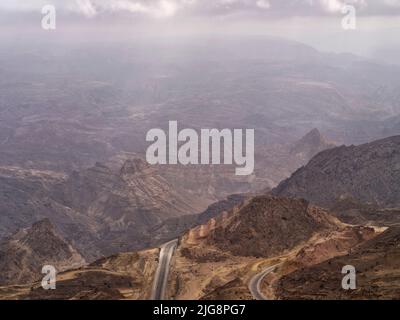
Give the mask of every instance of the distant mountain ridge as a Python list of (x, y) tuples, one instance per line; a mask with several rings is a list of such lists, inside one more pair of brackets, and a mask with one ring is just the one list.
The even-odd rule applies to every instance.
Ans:
[(327, 207), (334, 205), (340, 198), (350, 196), (356, 200), (365, 203), (371, 203), (381, 207), (400, 207), (400, 135), (357, 146), (342, 146), (324, 151), (315, 156), (306, 166), (299, 169), (288, 179), (283, 182), (271, 192), (279, 196), (304, 198), (315, 204)]

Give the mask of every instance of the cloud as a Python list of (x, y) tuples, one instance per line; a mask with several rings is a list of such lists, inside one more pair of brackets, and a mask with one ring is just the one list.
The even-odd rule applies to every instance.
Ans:
[(307, 16), (320, 16), (340, 13), (342, 7), (346, 4), (353, 5), (358, 9), (360, 14), (369, 15), (387, 15), (400, 14), (400, 0), (67, 0), (0, 0), (0, 11), (6, 10), (11, 11), (25, 11), (40, 10), (41, 6), (48, 4), (54, 4), (57, 9), (79, 14), (88, 17), (94, 17), (103, 14), (125, 12), (147, 16), (155, 18), (169, 18), (179, 14), (194, 15), (223, 16), (234, 13), (253, 14), (257, 14), (271, 16), (285, 17), (306, 15)]
[(269, 1), (267, 0), (258, 0), (256, 3), (257, 6), (262, 9), (270, 9), (271, 5)]
[(367, 5), (366, 0), (319, 0), (319, 4), (322, 8), (324, 10), (328, 12), (341, 12), (342, 8), (346, 5), (352, 5), (358, 8), (365, 8)]
[[(169, 17), (175, 15), (177, 11), (181, 8), (186, 1), (167, 0), (149, 1), (141, 1), (119, 0), (105, 1), (107, 0), (80, 0), (86, 3), (90, 3), (90, 6), (94, 9), (93, 11), (97, 13), (112, 12), (117, 12), (126, 11), (132, 13), (138, 13), (147, 15), (158, 18), (165, 17)], [(78, 9), (82, 12), (86, 5), (78, 2)]]
[(93, 17), (99, 14), (121, 12), (127, 12), (148, 15), (154, 17), (167, 17), (175, 15), (179, 8), (180, 9), (196, 0), (67, 0), (69, 1), (61, 0), (0, 0), (0, 11), (38, 11), (42, 7), (49, 4), (55, 6), (57, 10), (68, 12), (81, 14), (87, 17)]
[(81, 13), (86, 16), (91, 17), (95, 16), (97, 13), (96, 9), (90, 0), (77, 0), (77, 11)]

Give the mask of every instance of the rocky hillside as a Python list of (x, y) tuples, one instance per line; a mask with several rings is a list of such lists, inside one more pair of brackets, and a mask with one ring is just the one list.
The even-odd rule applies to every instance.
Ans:
[[(273, 197), (269, 196), (256, 196), (229, 210), (224, 211), (204, 224), (192, 229), (182, 237), (172, 263), (168, 296), (177, 299), (253, 299), (248, 287), (250, 279), (267, 267), (283, 263), (284, 268), (279, 268), (279, 274), (286, 274), (303, 267), (317, 264), (337, 256), (345, 255), (354, 247), (378, 235), (374, 228), (348, 225), (342, 223), (325, 210), (312, 206), (306, 200)], [(262, 289), (266, 296), (270, 297), (268, 290), (272, 287), (267, 283), (262, 283)], [(278, 275), (274, 272), (273, 277)]]
[(365, 203), (372, 203), (380, 207), (393, 207), (400, 206), (400, 136), (393, 137), (358, 146), (344, 146), (324, 151), (315, 156), (307, 165), (294, 173), (290, 178), (283, 182), (273, 191), (274, 195), (304, 198), (313, 203), (323, 206), (333, 206), (338, 199), (344, 196), (352, 196), (355, 200)]
[[(300, 269), (280, 279), (277, 284), (276, 289), (276, 294), (278, 298), (283, 299), (394, 299), (400, 299), (400, 250), (398, 245), (400, 238), (400, 230), (398, 227), (388, 228), (386, 232), (352, 250), (349, 254), (339, 257), (334, 258), (320, 264), (306, 268)], [(355, 267), (357, 274), (357, 289), (348, 291), (342, 289), (341, 284), (343, 276), (341, 272), (344, 265), (351, 265)], [(303, 285), (306, 281), (307, 285)]]
[(153, 282), (155, 272), (157, 267), (159, 251), (156, 249), (146, 251), (127, 253), (122, 253), (101, 259), (87, 266), (78, 269), (62, 272), (57, 275), (57, 290), (44, 290), (41, 286), (40, 282), (34, 283), (24, 286), (12, 286), (0, 287), (0, 300), (5, 299), (42, 300), (107, 300), (132, 299), (136, 300), (145, 299), (149, 299)]
[(0, 242), (0, 285), (21, 284), (30, 283), (44, 277), (41, 273), (42, 267), (46, 265), (53, 265), (58, 272), (83, 266), (86, 262), (79, 253), (68, 244), (57, 232), (48, 219), (36, 223), (30, 228), (26, 229), (22, 229), (10, 237)]
[(194, 237), (203, 238), (208, 245), (212, 245), (224, 251), (230, 252), (239, 256), (245, 256), (266, 257), (278, 254), (288, 249), (291, 249), (302, 242), (308, 239), (316, 232), (324, 230), (333, 230), (339, 227), (341, 223), (323, 210), (316, 207), (311, 206), (307, 201), (287, 198), (279, 198), (267, 196), (259, 196), (254, 198), (231, 215), (227, 214), (222, 216), (219, 220), (211, 220), (209, 223), (198, 228), (198, 235), (194, 230), (188, 237)]

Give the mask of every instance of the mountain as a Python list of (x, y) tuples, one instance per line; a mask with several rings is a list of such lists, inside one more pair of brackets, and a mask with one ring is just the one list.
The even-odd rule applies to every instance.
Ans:
[[(398, 244), (400, 240), (400, 227), (391, 227), (383, 233), (376, 237), (355, 248), (349, 254), (339, 257), (333, 258), (320, 264), (300, 269), (281, 278), (276, 285), (276, 294), (279, 299), (341, 299), (345, 300), (352, 299), (382, 299), (387, 300), (400, 298), (400, 277), (399, 273), (400, 263), (400, 249)], [(342, 268), (347, 265), (351, 265), (355, 267), (356, 271), (356, 290), (346, 291), (342, 289), (341, 284), (344, 276), (341, 272)], [(303, 285), (306, 281), (307, 285)]]
[(399, 184), (400, 178), (400, 136), (396, 136), (358, 146), (342, 146), (324, 151), (315, 156), (306, 166), (299, 169), (288, 179), (282, 182), (278, 187), (273, 190), (273, 194), (280, 196), (304, 198), (315, 204), (327, 207), (332, 206), (342, 197), (350, 196), (356, 200), (365, 203), (371, 203), (381, 207), (393, 207), (400, 206), (400, 188)]
[(173, 299), (233, 299), (238, 298), (251, 299), (252, 297), (247, 286), (251, 278), (269, 266), (285, 263), (285, 272), (292, 272), (302, 267), (318, 264), (330, 258), (346, 254), (354, 247), (378, 235), (373, 228), (347, 225), (342, 223), (327, 211), (309, 204), (306, 200), (282, 198), (265, 195), (251, 198), (228, 211), (224, 211), (204, 224), (193, 228), (180, 238), (179, 244), (172, 261), (169, 290), (166, 295)]
[(206, 236), (207, 243), (215, 246), (225, 251), (228, 251), (236, 255), (245, 256), (267, 257), (278, 254), (288, 249), (291, 249), (302, 242), (308, 239), (316, 232), (323, 230), (336, 229), (340, 223), (326, 212), (324, 210), (311, 206), (307, 201), (295, 199), (283, 198), (278, 198), (267, 196), (260, 196), (254, 198), (245, 206), (231, 216), (226, 218), (221, 224), (210, 230), (210, 234)]
[[(315, 129), (297, 141), (310, 128), (321, 128), (328, 138), (341, 143), (363, 143), (385, 132), (395, 132), (398, 128), (400, 68), (349, 55), (323, 53), (300, 43), (272, 38), (243, 36), (238, 38), (198, 38), (167, 42), (150, 39), (121, 44), (88, 41), (65, 50), (65, 43), (54, 44), (50, 56), (47, 46), (28, 42), (16, 48), (5, 46), (1, 56), (3, 76), (0, 80), (0, 145), (0, 237), (13, 235), (16, 230), (27, 228), (40, 219), (50, 219), (64, 240), (93, 265), (62, 273), (58, 290), (47, 294), (35, 285), (10, 290), (23, 290), (26, 298), (54, 297), (68, 299), (147, 298), (159, 250), (146, 253), (136, 251), (159, 245), (173, 237), (180, 237), (180, 242), (172, 262), (169, 298), (248, 297), (247, 281), (265, 267), (294, 258), (290, 272), (343, 254), (375, 234), (373, 228), (346, 226), (314, 204), (334, 208), (337, 215), (349, 222), (370, 224), (396, 211), (374, 211), (381, 206), (399, 206), (399, 161), (396, 137), (360, 147), (334, 147)], [(171, 118), (179, 122), (179, 129), (228, 128), (256, 129), (255, 174), (247, 177), (236, 177), (230, 166), (180, 166), (150, 167), (142, 160), (147, 149), (146, 132), (154, 128), (166, 129)], [(212, 202), (225, 199), (230, 194), (253, 192), (274, 187), (308, 161), (314, 159), (273, 191), (282, 198), (263, 196), (245, 200), (231, 198), (210, 207), (200, 215)], [(29, 256), (29, 250), (14, 250), (15, 241), (4, 243), (3, 265), (9, 271), (15, 261), (31, 272), (28, 262), (18, 262), (18, 256)], [(337, 201), (354, 198), (350, 207)], [(7, 270), (5, 275), (10, 279), (15, 275)], [(16, 54), (19, 49), (30, 54)]]
[(300, 157), (308, 161), (313, 157), (320, 152), (334, 147), (335, 145), (332, 143), (327, 141), (325, 137), (322, 135), (318, 129), (314, 129), (308, 133), (302, 138), (293, 144), (290, 150), (290, 154), (296, 156)]
[(44, 276), (41, 272), (43, 266), (48, 265), (52, 265), (59, 272), (80, 267), (86, 264), (82, 256), (65, 241), (58, 233), (49, 220), (45, 219), (34, 224), (29, 228), (20, 230), (10, 237), (5, 239), (0, 242), (0, 285), (20, 284), (19, 285), (33, 282), (40, 279)]

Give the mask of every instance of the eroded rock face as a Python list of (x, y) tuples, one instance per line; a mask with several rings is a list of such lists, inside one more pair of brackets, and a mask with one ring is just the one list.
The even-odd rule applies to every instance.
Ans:
[(350, 196), (359, 201), (366, 203), (373, 203), (380, 207), (395, 207), (400, 206), (400, 135), (359, 146), (339, 147), (322, 152), (313, 158), (308, 165), (295, 172), (290, 178), (283, 182), (273, 191), (274, 195), (304, 198), (318, 205), (330, 207), (340, 198), (344, 196)]
[(86, 262), (80, 254), (59, 235), (48, 219), (36, 223), (30, 228), (26, 229), (22, 229), (10, 237), (4, 240), (0, 244), (0, 285), (21, 284), (29, 283), (37, 280), (43, 277), (41, 271), (43, 266), (48, 265), (54, 266), (58, 272), (83, 266)]

